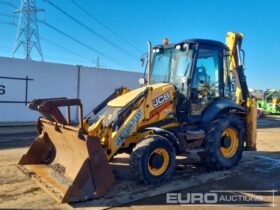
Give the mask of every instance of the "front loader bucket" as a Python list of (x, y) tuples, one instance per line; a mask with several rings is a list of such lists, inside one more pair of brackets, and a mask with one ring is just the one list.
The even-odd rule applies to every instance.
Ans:
[(39, 130), (41, 130), (41, 134), (35, 139), (27, 153), (23, 156), (19, 162), (20, 167), (24, 172), (29, 174), (39, 184), (42, 189), (51, 194), (54, 198), (60, 202), (73, 202), (103, 196), (113, 183), (114, 181), (114, 177), (107, 158), (98, 138), (89, 136), (81, 133), (76, 127), (65, 125), (50, 121), (44, 118), (40, 118), (38, 124)]

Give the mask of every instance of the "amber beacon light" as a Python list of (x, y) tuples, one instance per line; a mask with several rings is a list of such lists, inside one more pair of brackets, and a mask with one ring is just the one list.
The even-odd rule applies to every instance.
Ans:
[(168, 38), (164, 38), (163, 42), (166, 46), (169, 42)]

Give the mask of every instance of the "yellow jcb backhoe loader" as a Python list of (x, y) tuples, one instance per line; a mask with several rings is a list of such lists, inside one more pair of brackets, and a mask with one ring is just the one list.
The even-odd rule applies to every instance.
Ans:
[[(186, 40), (173, 44), (168, 44), (166, 39), (164, 44), (152, 47), (149, 41), (147, 66), (148, 72), (145, 77), (143, 87), (133, 90), (122, 87), (118, 89), (91, 111), (91, 115), (96, 116), (101, 110), (105, 109), (104, 113), (91, 124), (90, 116), (83, 117), (82, 105), (79, 99), (58, 98), (33, 100), (29, 107), (40, 112), (44, 116), (39, 118), (37, 123), (38, 135), (27, 152), (19, 162), (23, 171), (27, 173), (35, 179), (40, 186), (60, 202), (73, 202), (103, 196), (114, 182), (114, 176), (110, 164), (114, 156), (124, 152), (130, 154), (130, 167), (135, 176), (141, 182), (149, 184), (158, 184), (167, 180), (173, 172), (175, 165), (176, 155), (181, 155), (191, 151), (197, 151), (207, 167), (214, 169), (228, 169), (236, 165), (241, 158), (244, 148), (252, 150), (256, 148), (255, 142), (256, 134), (256, 101), (250, 97), (244, 73), (241, 45), (243, 34), (228, 32), (226, 40), (226, 45), (217, 41), (197, 39)], [(79, 125), (72, 124), (70, 115), (70, 106), (79, 106)], [(66, 117), (61, 113), (61, 107), (66, 107)]]

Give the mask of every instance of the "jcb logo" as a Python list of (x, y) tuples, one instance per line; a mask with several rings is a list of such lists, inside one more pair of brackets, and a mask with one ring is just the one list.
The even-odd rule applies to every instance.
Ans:
[(156, 107), (168, 100), (170, 97), (170, 96), (169, 92), (167, 92), (165, 93), (153, 100), (153, 106)]

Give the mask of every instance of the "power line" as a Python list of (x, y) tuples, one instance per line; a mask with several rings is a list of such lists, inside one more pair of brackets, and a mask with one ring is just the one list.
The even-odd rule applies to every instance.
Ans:
[[(60, 45), (59, 45), (56, 43), (49, 40), (48, 39), (41, 36), (41, 40), (43, 40), (48, 43), (54, 46), (70, 53), (79, 57), (83, 58), (87, 60), (91, 60), (90, 58), (86, 57), (75, 52)], [(6, 24), (10, 25), (14, 27), (16, 27), (16, 24), (2, 21), (0, 21), (1, 24)]]
[[(87, 7), (91, 14), (92, 13), (93, 13), (97, 15), (99, 20), (102, 20), (102, 22), (105, 22), (107, 26), (108, 26), (114, 30), (115, 31), (123, 31), (123, 30), (117, 27), (113, 24), (112, 23), (109, 19), (102, 14), (104, 13), (101, 13), (96, 10), (92, 7), (93, 6), (89, 4), (88, 1), (83, 1), (83, 4)], [(136, 40), (131, 37), (126, 36), (126, 39), (129, 39), (131, 43), (136, 43), (140, 40)], [(143, 55), (143, 51), (146, 51), (146, 48), (145, 50), (141, 50), (141, 51)], [(137, 45), (135, 46), (140, 46), (138, 45)]]
[(73, 61), (75, 60), (69, 59), (62, 57), (53, 56), (53, 54), (52, 54), (48, 56), (47, 62), (51, 62), (56, 63), (59, 61), (59, 62), (63, 62), (65, 64), (77, 64)]
[(56, 5), (52, 2), (48, 0), (43, 0), (66, 16), (70, 19), (78, 24), (104, 41), (115, 48), (122, 52), (122, 53), (127, 55), (133, 58), (134, 59), (139, 60), (135, 58), (129, 53), (129, 52), (106, 38), (89, 27), (81, 22), (65, 11)]
[(86, 57), (75, 52), (62, 46), (57, 44), (57, 43), (51, 41), (41, 36), (41, 40), (43, 40), (48, 43), (54, 46), (70, 53), (77, 56), (87, 60), (91, 60), (90, 58)]
[[(106, 55), (99, 51), (91, 47), (86, 44), (82, 43), (81, 41), (77, 40), (69, 35), (63, 32), (49, 24), (44, 21), (40, 21), (40, 19), (38, 22), (45, 24), (45, 25), (59, 33), (65, 36), (75, 42), (83, 46), (96, 53), (101, 55), (109, 60), (110, 60), (119, 65), (125, 68), (125, 66), (121, 64), (113, 58), (110, 58), (112, 57)], [(50, 44), (70, 53), (85, 59), (88, 60), (90, 60), (90, 58), (88, 58), (73, 51), (64, 47), (41, 36), (41, 39)], [(1, 24), (9, 25), (15, 27), (17, 26), (13, 23), (6, 22), (2, 21), (0, 21), (0, 25)]]
[(119, 33), (115, 31), (110, 27), (108, 26), (102, 21), (87, 10), (80, 5), (74, 0), (71, 0), (72, 3), (86, 14), (97, 22), (113, 34), (127, 44), (141, 53), (143, 53), (143, 50), (140, 49), (126, 38), (125, 38), (119, 34)]
[(59, 33), (71, 40), (75, 42), (92, 51), (99, 54), (100, 55), (106, 58), (123, 67), (124, 67), (123, 65), (118, 62), (118, 61), (111, 57), (96, 49), (88, 45), (73, 37), (64, 32), (57, 28), (51, 25), (44, 21), (38, 21), (41, 23), (45, 25), (58, 33)]

